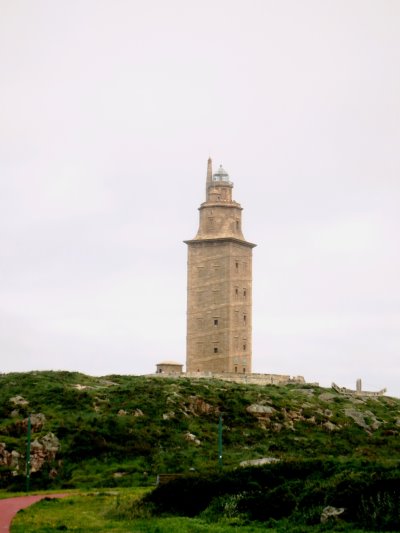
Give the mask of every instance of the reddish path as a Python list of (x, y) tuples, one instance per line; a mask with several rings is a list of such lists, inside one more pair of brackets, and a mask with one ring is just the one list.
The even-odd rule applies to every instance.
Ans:
[(8, 533), (10, 529), (11, 522), (16, 513), (21, 509), (25, 508), (45, 498), (59, 498), (67, 496), (67, 494), (53, 494), (49, 495), (38, 495), (17, 497), (4, 499), (0, 499), (0, 533)]

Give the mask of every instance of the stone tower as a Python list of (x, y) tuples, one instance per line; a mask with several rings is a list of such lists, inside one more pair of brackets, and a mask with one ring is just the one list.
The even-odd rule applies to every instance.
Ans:
[(256, 245), (246, 241), (243, 235), (241, 219), (242, 207), (232, 199), (233, 184), (221, 165), (216, 173), (212, 174), (212, 162), (209, 158), (207, 168), (206, 191), (206, 201), (201, 204), (199, 228), (197, 234), (193, 240), (184, 241), (188, 246), (187, 330), (187, 351), (186, 372), (241, 373), (251, 373), (252, 347), (252, 248)]

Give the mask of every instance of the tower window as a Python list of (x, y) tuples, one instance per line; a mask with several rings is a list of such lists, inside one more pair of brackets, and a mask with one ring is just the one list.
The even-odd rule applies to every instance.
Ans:
[(218, 326), (219, 324), (219, 323), (218, 319), (214, 319), (214, 326)]
[(236, 261), (235, 264), (235, 268), (237, 272), (239, 269), (239, 262)]
[(237, 366), (235, 366), (235, 373), (237, 373)]
[(243, 373), (247, 372), (246, 371), (245, 367), (243, 367)]
[(239, 221), (236, 221), (236, 230), (239, 230), (240, 226)]
[(246, 351), (246, 344), (243, 344), (243, 351)]
[(218, 353), (218, 347), (214, 347), (214, 353)]
[(243, 289), (243, 298), (246, 299), (247, 293), (246, 289)]
[(247, 322), (247, 316), (245, 315), (243, 315), (243, 323), (246, 324)]
[(236, 286), (235, 288), (235, 296), (237, 299), (239, 292), (239, 290)]

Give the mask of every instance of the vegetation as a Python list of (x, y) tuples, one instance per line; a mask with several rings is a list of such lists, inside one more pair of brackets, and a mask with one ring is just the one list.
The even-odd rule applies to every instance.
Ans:
[[(268, 386), (242, 385), (214, 380), (158, 377), (112, 376), (97, 378), (69, 372), (33, 372), (22, 374), (0, 375), (0, 452), (0, 488), (9, 491), (23, 490), (25, 485), (25, 461), (28, 414), (32, 415), (32, 454), (51, 433), (60, 443), (55, 453), (42, 448), (43, 463), (31, 477), (31, 489), (92, 489), (108, 486), (108, 494), (96, 499), (88, 495), (84, 498), (89, 509), (103, 498), (100, 507), (108, 513), (93, 512), (104, 525), (96, 525), (97, 531), (119, 529), (110, 522), (143, 524), (136, 531), (215, 531), (223, 531), (225, 527), (246, 531), (291, 531), (324, 530), (328, 525), (318, 525), (323, 508), (327, 506), (342, 507), (346, 510), (334, 520), (336, 532), (350, 527), (377, 530), (400, 530), (396, 510), (400, 505), (398, 456), (400, 449), (400, 400), (388, 397), (360, 398), (309, 385)], [(154, 487), (157, 475), (166, 473), (181, 474), (181, 478), (151, 492), (141, 503), (121, 496), (124, 487)], [(40, 503), (44, 509), (73, 509), (79, 509), (79, 500), (70, 497), (66, 501)], [(223, 415), (223, 470), (219, 470), (217, 458), (218, 420)], [(255, 468), (238, 468), (241, 462), (258, 459), (276, 462)], [(120, 496), (110, 496), (110, 489)]]
[[(278, 519), (269, 517), (263, 521), (249, 519), (249, 512), (265, 510), (265, 501), (261, 502), (261, 506), (253, 500), (243, 513), (244, 493), (220, 495), (213, 499), (206, 509), (195, 517), (160, 515), (150, 500), (159, 500), (161, 493), (155, 494), (155, 498), (148, 496), (141, 502), (140, 497), (150, 489), (137, 489), (118, 489), (95, 491), (71, 495), (64, 499), (46, 499), (18, 513), (12, 524), (11, 533), (48, 533), (56, 531), (73, 531), (77, 533), (108, 533), (112, 531), (130, 533), (168, 533), (175, 531), (186, 533), (256, 533), (260, 532), (275, 533), (314, 533), (330, 531), (365, 532), (391, 530), (369, 522), (366, 528), (359, 528), (356, 524), (342, 520), (326, 524), (316, 524), (315, 508), (311, 508), (303, 517), (298, 510), (291, 519), (284, 518)], [(169, 488), (178, 489), (177, 497), (181, 496), (182, 481)], [(277, 505), (283, 508), (282, 502), (277, 501), (279, 495), (276, 491), (274, 496), (269, 499), (269, 504), (276, 498)], [(257, 472), (257, 468), (255, 472), (258, 484), (265, 473)], [(241, 484), (245, 483), (251, 471), (244, 474)], [(250, 489), (254, 492), (254, 483)], [(209, 486), (215, 484), (214, 479)], [(223, 480), (220, 476), (219, 483)]]
[[(129, 533), (169, 533), (174, 530), (184, 533), (284, 533), (288, 532), (299, 533), (315, 533), (332, 529), (325, 527), (290, 524), (287, 520), (277, 521), (271, 527), (264, 522), (255, 521), (244, 524), (234, 517), (224, 517), (220, 514), (217, 520), (212, 521), (210, 512), (205, 513), (200, 517), (193, 518), (174, 516), (156, 516), (147, 514), (140, 505), (138, 498), (143, 494), (143, 489), (114, 489), (110, 491), (89, 492), (69, 496), (64, 499), (46, 499), (18, 513), (12, 524), (11, 533), (52, 533), (56, 531), (73, 531), (77, 533), (107, 533), (111, 531)], [(365, 532), (367, 530), (359, 530), (350, 525), (342, 524), (336, 524), (335, 531)]]
[[(263, 522), (271, 527), (284, 523), (287, 530), (306, 525), (313, 526), (320, 524), (322, 511), (328, 506), (345, 509), (340, 515), (340, 523), (378, 531), (400, 531), (400, 466), (389, 468), (367, 462), (307, 461), (283, 462), (256, 468), (239, 469), (213, 476), (178, 479), (157, 488), (146, 496), (138, 507), (159, 516), (174, 514), (179, 516), (200, 517), (212, 523), (229, 520), (237, 525), (252, 522)], [(335, 517), (332, 522), (339, 522)]]

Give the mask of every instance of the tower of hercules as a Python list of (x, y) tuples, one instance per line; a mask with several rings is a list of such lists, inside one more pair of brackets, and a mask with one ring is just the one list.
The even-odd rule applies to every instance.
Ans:
[(206, 190), (206, 201), (202, 203), (199, 209), (200, 214), (199, 229), (194, 239), (185, 241), (188, 247), (187, 334), (187, 349), (186, 370), (189, 374), (193, 372), (232, 373), (251, 373), (252, 345), (252, 248), (256, 245), (246, 241), (243, 235), (241, 218), (242, 210), (241, 205), (232, 199), (233, 184), (221, 165), (216, 173), (212, 174), (212, 163), (210, 158), (207, 167)]

